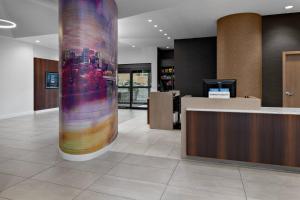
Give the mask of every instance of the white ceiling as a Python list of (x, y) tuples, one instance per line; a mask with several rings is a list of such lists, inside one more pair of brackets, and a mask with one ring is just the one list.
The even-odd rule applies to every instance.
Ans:
[[(221, 17), (230, 14), (244, 12), (254, 12), (263, 15), (278, 14), (287, 12), (284, 8), (287, 4), (296, 6), (288, 12), (300, 12), (300, 0), (183, 0), (116, 0), (119, 10), (119, 48), (133, 48), (130, 46), (135, 44), (136, 48), (150, 46), (162, 47), (173, 46), (173, 39), (192, 38), (201, 37), (212, 36), (216, 35), (216, 20)], [(17, 23), (17, 28), (12, 30), (0, 30), (0, 35), (13, 37), (26, 42), (33, 43), (37, 40), (41, 41), (40, 45), (56, 49), (58, 48), (58, 38), (57, 34), (58, 30), (58, 0), (0, 0), (0, 18), (11, 20)], [(168, 40), (164, 35), (157, 30), (162, 29), (172, 37), (172, 40)], [(154, 23), (160, 26), (158, 28), (153, 28)], [(147, 22), (148, 19), (153, 19), (152, 23)]]

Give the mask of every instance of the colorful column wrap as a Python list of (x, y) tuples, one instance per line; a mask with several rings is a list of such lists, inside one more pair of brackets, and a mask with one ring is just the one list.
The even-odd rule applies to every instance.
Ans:
[(87, 160), (94, 158), (105, 151), (117, 136), (118, 127), (116, 78), (117, 68), (117, 44), (118, 24), (117, 7), (114, 0), (60, 0), (59, 10), (60, 20), (59, 41), (60, 39), (60, 134), (59, 141), (60, 151), (63, 157), (68, 160), (80, 161)]

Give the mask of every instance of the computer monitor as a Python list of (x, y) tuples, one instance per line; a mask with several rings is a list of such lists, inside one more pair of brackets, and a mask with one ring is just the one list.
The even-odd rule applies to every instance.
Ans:
[(208, 79), (204, 79), (203, 82), (203, 95), (204, 97), (208, 97), (209, 95), (209, 90), (212, 89), (221, 89), (225, 88), (229, 89), (230, 93), (230, 97), (236, 97), (236, 83), (237, 81), (233, 79), (229, 80), (230, 79), (226, 80)]

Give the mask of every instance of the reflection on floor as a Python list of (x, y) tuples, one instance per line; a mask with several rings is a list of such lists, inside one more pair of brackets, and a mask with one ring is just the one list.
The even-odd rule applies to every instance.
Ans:
[(58, 134), (58, 113), (56, 112), (16, 118), (0, 121), (0, 200), (6, 199), (17, 200), (116, 200), (213, 200), (279, 200), (283, 199), (296, 200), (300, 199), (300, 175), (280, 172), (251, 169), (201, 162), (188, 161), (179, 159), (180, 151), (180, 131), (170, 131), (150, 130), (146, 124), (146, 111), (138, 111), (120, 110), (119, 115), (120, 120), (119, 129), (120, 134), (113, 146), (111, 151), (100, 157), (91, 161), (83, 162), (73, 162), (63, 161), (58, 154), (57, 146)]

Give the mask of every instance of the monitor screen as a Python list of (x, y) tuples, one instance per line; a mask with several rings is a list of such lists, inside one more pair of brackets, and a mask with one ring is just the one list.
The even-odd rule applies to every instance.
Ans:
[(46, 72), (45, 85), (46, 89), (55, 89), (59, 88), (59, 77), (58, 72)]
[(203, 97), (208, 97), (209, 95), (209, 91), (212, 89), (219, 90), (223, 90), (225, 89), (230, 91), (230, 97), (236, 97), (236, 83), (237, 81), (233, 79), (227, 79), (222, 80), (212, 79), (204, 79), (203, 82)]

